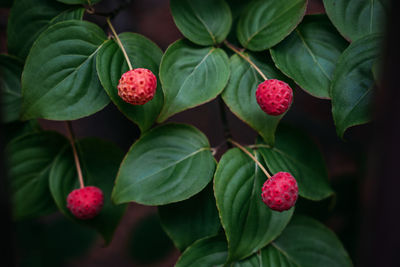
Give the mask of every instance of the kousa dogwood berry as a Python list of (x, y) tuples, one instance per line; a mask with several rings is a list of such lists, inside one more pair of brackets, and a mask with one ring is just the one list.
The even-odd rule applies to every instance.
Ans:
[(273, 210), (282, 212), (291, 208), (295, 205), (298, 197), (298, 187), (296, 179), (288, 172), (278, 172), (270, 178), (265, 182), (262, 188), (262, 194), (261, 194), (263, 202), (270, 208)]
[(102, 208), (104, 203), (104, 199), (103, 192), (98, 187), (92, 186), (88, 186), (74, 190), (67, 196), (67, 207), (76, 218), (84, 220), (93, 218), (99, 214)]
[(291, 104), (293, 100), (293, 91), (290, 86), (286, 83), (282, 81), (274, 79), (268, 79), (258, 85), (256, 92), (256, 98), (257, 102), (262, 110), (269, 115), (276, 116), (280, 115), (287, 111)]
[(128, 71), (122, 75), (117, 86), (118, 94), (124, 101), (133, 105), (143, 105), (152, 100), (156, 92), (157, 84), (157, 79), (155, 75), (149, 70), (144, 68), (137, 68)]

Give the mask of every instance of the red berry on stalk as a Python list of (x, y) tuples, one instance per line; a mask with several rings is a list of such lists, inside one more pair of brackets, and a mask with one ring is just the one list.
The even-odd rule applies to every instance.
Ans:
[(142, 105), (146, 103), (151, 100), (154, 96), (156, 91), (157, 85), (157, 79), (155, 75), (149, 70), (144, 68), (138, 68), (128, 71), (122, 75), (117, 86), (118, 90), (118, 94), (124, 101), (133, 105)]
[(93, 218), (100, 213), (104, 203), (104, 198), (103, 193), (98, 187), (92, 186), (88, 186), (83, 188), (73, 190), (67, 197), (67, 207), (76, 218), (84, 220)]
[(282, 212), (289, 209), (294, 206), (298, 197), (298, 187), (297, 182), (293, 176), (289, 173), (285, 172), (278, 172), (270, 178), (265, 182), (262, 188), (262, 192), (261, 196), (264, 203), (273, 210)]
[(293, 98), (293, 92), (289, 85), (282, 81), (274, 79), (268, 79), (258, 85), (256, 92), (256, 96), (257, 102), (261, 108), (264, 112), (270, 115), (277, 116), (282, 114), (287, 111), (292, 102)]

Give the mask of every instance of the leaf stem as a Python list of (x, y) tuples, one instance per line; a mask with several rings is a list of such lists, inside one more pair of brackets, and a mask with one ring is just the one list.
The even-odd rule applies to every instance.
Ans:
[(122, 44), (122, 43), (117, 34), (111, 22), (109, 17), (108, 16), (106, 20), (118, 44), (121, 49), (126, 60), (130, 71), (131, 70), (133, 69), (133, 68), (129, 58), (125, 49)]
[(254, 155), (253, 155), (241, 145), (235, 141), (231, 139), (229, 139), (227, 140), (236, 146), (249, 156), (260, 168), (263, 172), (268, 178), (268, 179), (272, 177), (271, 176), (261, 163), (256, 159)]
[(251, 59), (247, 56), (246, 56), (234, 46), (226, 40), (225, 39), (224, 43), (227, 47), (237, 54), (249, 63), (261, 76), (264, 80), (268, 80), (267, 76), (261, 71)]
[(73, 132), (72, 126), (70, 121), (65, 121), (69, 139), (71, 145), (73, 150), (74, 159), (77, 171), (78, 177), (80, 184), (80, 188), (84, 188), (85, 186), (83, 180), (82, 172), (78, 155), (77, 150), (75, 144), (75, 136)]

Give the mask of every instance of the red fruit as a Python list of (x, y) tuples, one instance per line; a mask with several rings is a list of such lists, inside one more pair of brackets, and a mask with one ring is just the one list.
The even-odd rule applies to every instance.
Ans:
[(274, 79), (270, 79), (265, 81), (258, 85), (256, 93), (256, 98), (259, 105), (264, 112), (270, 115), (276, 116), (284, 113), (288, 109), (292, 102), (293, 98), (293, 92), (289, 85), (282, 81)]
[(156, 91), (157, 84), (157, 80), (155, 75), (149, 70), (144, 68), (138, 68), (128, 71), (122, 75), (118, 85), (118, 94), (124, 101), (133, 105), (142, 105), (146, 103), (152, 99)]
[(265, 182), (262, 188), (262, 192), (261, 196), (264, 203), (273, 210), (278, 211), (282, 211), (287, 210), (294, 206), (298, 197), (298, 186), (296, 181), (294, 177), (290, 173), (284, 172), (278, 172), (270, 178)]
[(88, 186), (83, 188), (73, 190), (67, 197), (67, 207), (76, 218), (84, 220), (86, 219), (90, 219), (96, 216), (101, 211), (104, 201), (104, 197), (102, 191), (98, 187), (92, 186)]

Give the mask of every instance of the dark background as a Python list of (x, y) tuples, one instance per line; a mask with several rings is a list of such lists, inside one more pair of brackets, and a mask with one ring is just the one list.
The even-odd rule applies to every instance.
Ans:
[[(399, 249), (400, 231), (397, 226), (399, 218), (400, 176), (397, 171), (400, 147), (400, 115), (398, 104), (400, 93), (397, 83), (399, 55), (398, 0), (393, 2), (387, 30), (386, 41), (383, 47), (383, 78), (376, 96), (374, 123), (350, 128), (345, 135), (345, 141), (337, 137), (332, 117), (330, 101), (312, 97), (300, 89), (295, 88), (295, 103), (282, 121), (301, 128), (310, 134), (320, 146), (327, 164), (330, 180), (337, 194), (335, 206), (328, 200), (317, 203), (302, 200), (298, 203), (296, 212), (306, 213), (324, 222), (336, 232), (346, 248), (356, 266), (399, 266), (396, 253)], [(156, 208), (134, 204), (130, 205), (117, 230), (111, 245), (104, 249), (102, 240), (91, 231), (72, 224), (57, 214), (29, 222), (13, 223), (10, 218), (10, 210), (5, 179), (1, 179), (0, 189), (3, 226), (0, 233), (5, 246), (1, 254), (7, 266), (14, 266), (17, 261), (19, 266), (172, 266), (180, 255), (159, 227)], [(163, 51), (173, 42), (181, 37), (171, 17), (168, 0), (104, 0), (95, 7), (97, 12), (108, 12), (127, 2), (131, 2), (114, 18), (113, 23), (118, 33), (128, 31), (140, 33), (157, 43)], [(111, 104), (93, 116), (72, 122), (77, 137), (96, 136), (115, 142), (126, 152), (139, 135), (139, 130)], [(168, 120), (193, 124), (207, 135), (213, 148), (222, 143), (224, 139), (218, 100), (214, 101), (174, 116)], [(255, 132), (226, 109), (230, 129), (234, 139), (244, 144), (254, 144)], [(9, 8), (0, 8), (0, 53), (6, 53), (6, 30)], [(40, 120), (42, 127), (64, 133), (64, 123)], [(324, 13), (322, 1), (309, 0), (308, 13)], [(86, 18), (106, 28), (104, 17), (88, 16)], [(5, 174), (3, 159), (0, 164), (1, 177)]]

